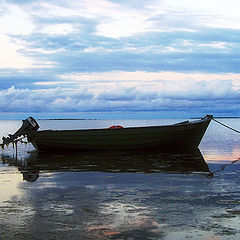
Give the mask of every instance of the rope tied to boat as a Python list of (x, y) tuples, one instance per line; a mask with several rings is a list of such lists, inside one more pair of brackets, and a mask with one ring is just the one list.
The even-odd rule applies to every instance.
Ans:
[[(240, 158), (239, 158), (235, 160), (230, 162), (229, 164), (222, 165), (221, 169), (211, 172), (212, 174), (212, 175), (218, 172), (224, 171), (226, 167), (227, 167), (240, 161)], [(229, 129), (238, 133), (240, 133), (240, 131), (237, 130), (227, 125), (220, 122), (214, 118), (211, 119), (213, 120), (219, 124)]]
[(215, 171), (212, 171), (211, 174), (212, 176), (216, 173), (224, 171), (226, 167), (230, 166), (240, 161), (240, 158), (236, 159), (238, 160), (231, 161), (229, 164), (225, 164), (221, 166), (221, 168)]
[(240, 131), (237, 130), (227, 125), (220, 122), (214, 118), (211, 120), (213, 120), (219, 124), (229, 129), (238, 133), (240, 133)]

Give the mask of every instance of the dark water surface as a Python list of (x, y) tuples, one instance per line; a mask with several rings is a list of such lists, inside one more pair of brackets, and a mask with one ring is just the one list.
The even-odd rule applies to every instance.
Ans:
[[(189, 153), (173, 153), (169, 154), (156, 152), (146, 153), (137, 152), (125, 153), (71, 153), (37, 154), (29, 144), (18, 144), (17, 149), (11, 145), (1, 151), (0, 162), (0, 239), (138, 239), (164, 239), (168, 240), (189, 239), (240, 239), (240, 165), (237, 161), (240, 157), (240, 134), (224, 128), (213, 121), (205, 134), (199, 150)], [(119, 124), (125, 126), (135, 126), (158, 125), (177, 122), (178, 120), (118, 120), (47, 121), (43, 120), (39, 122), (41, 129), (67, 129), (108, 127), (114, 124)], [(0, 136), (12, 133), (20, 127), (22, 121), (0, 121)], [(222, 122), (240, 130), (240, 119), (221, 119)]]

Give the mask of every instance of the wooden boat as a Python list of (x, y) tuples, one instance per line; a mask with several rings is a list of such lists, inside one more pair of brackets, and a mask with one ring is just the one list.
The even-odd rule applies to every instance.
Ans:
[[(30, 130), (26, 130), (23, 135), (27, 136), (28, 141), (32, 143), (37, 149), (47, 151), (52, 150), (56, 151), (63, 150), (74, 150), (81, 151), (85, 150), (90, 151), (98, 150), (111, 151), (133, 150), (137, 149), (146, 150), (155, 149), (163, 151), (172, 150), (176, 150), (197, 148), (213, 116), (211, 115), (206, 115), (205, 117), (199, 120), (191, 121), (192, 122), (186, 121), (171, 125), (158, 126), (140, 127), (116, 128), (101, 129), (79, 130), (48, 130), (36, 131), (38, 124), (34, 122), (32, 118), (30, 119), (34, 124)], [(9, 138), (5, 138), (5, 142), (9, 142)]]
[(90, 151), (100, 150), (107, 151), (113, 151), (134, 150), (138, 149), (145, 150), (155, 149), (163, 151), (174, 150), (178, 151), (184, 149), (188, 149), (197, 148), (213, 116), (207, 114), (204, 118), (190, 122), (186, 121), (171, 125), (142, 127), (130, 127), (124, 128), (120, 126), (101, 129), (79, 130), (47, 130), (37, 131), (39, 126), (35, 119), (31, 117), (27, 119), (23, 120), (23, 124), (19, 130), (14, 134), (7, 137), (3, 137), (3, 145), (18, 141), (19, 137), (26, 136), (29, 142), (33, 144), (36, 149), (41, 150), (59, 150), (74, 150), (81, 151), (85, 150)]

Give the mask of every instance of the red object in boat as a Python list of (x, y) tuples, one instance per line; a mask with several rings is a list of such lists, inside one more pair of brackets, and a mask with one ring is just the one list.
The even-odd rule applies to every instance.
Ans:
[(114, 125), (108, 128), (111, 129), (116, 129), (123, 128), (123, 126), (119, 125)]

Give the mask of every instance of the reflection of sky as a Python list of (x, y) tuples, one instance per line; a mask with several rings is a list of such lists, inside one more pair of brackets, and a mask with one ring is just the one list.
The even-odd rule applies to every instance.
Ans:
[(19, 129), (22, 124), (22, 122), (20, 121), (15, 121), (1, 120), (0, 133), (0, 138), (2, 138), (2, 136), (7, 136), (7, 134), (12, 134), (17, 130)]
[[(223, 127), (216, 123), (217, 122), (212, 121), (204, 136), (200, 145), (200, 149), (204, 157), (207, 162), (233, 161), (239, 159), (240, 155), (240, 134), (228, 129)], [(240, 123), (239, 119), (220, 119), (219, 121), (235, 129), (240, 130)]]
[(218, 163), (229, 162), (237, 160), (239, 160), (239, 164), (240, 162), (240, 150), (239, 148), (235, 148), (234, 150), (233, 148), (231, 152), (227, 151), (212, 150), (210, 151), (204, 151), (204, 158), (207, 163)]
[[(81, 239), (127, 239), (131, 237), (135, 239), (146, 239), (150, 237), (154, 239), (178, 240), (180, 235), (184, 240), (187, 236), (191, 238), (202, 236), (198, 239), (214, 237), (222, 239), (222, 236), (236, 236), (239, 229), (239, 190), (238, 178), (239, 168), (235, 168), (234, 172), (221, 173), (213, 178), (197, 175), (165, 174), (145, 174), (103, 173), (99, 172), (85, 173), (62, 172), (54, 173), (41, 173), (40, 178), (34, 183), (19, 181), (18, 190), (21, 194), (7, 202), (4, 209), (0, 208), (0, 218), (5, 218), (4, 223), (9, 222), (6, 227), (2, 228), (3, 221), (0, 221), (1, 231), (5, 236), (18, 232), (19, 236), (46, 238), (59, 238), (63, 237), (74, 239), (74, 235)], [(16, 218), (16, 214), (21, 217), (21, 221)]]
[(21, 197), (21, 193), (22, 194), (18, 187), (19, 182), (23, 181), (22, 180), (22, 175), (15, 167), (11, 167), (6, 164), (7, 165), (2, 165), (1, 160), (0, 161), (0, 181), (1, 185), (0, 190), (0, 204), (3, 205), (12, 198), (18, 196), (16, 197)]

